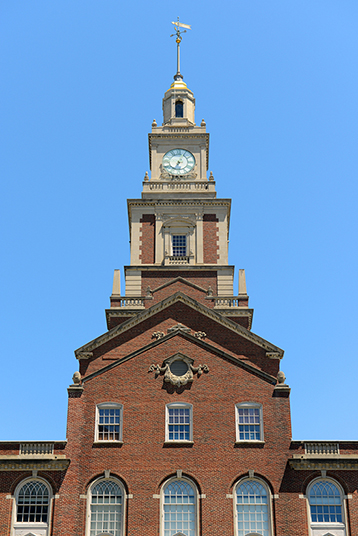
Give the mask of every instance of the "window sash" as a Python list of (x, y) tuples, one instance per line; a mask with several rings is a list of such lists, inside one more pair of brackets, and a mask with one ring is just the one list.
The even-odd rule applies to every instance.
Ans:
[(271, 533), (270, 528), (269, 505), (268, 494), (264, 486), (259, 481), (247, 480), (238, 485), (235, 495), (236, 496), (237, 536), (244, 536), (249, 533), (257, 533), (263, 536), (270, 536)]
[(166, 441), (183, 441), (183, 442), (192, 440), (192, 409), (190, 405), (184, 406), (186, 405), (180, 406), (176, 405), (172, 407), (167, 405), (166, 409)]
[(186, 246), (186, 235), (173, 235), (172, 238), (172, 255), (176, 257), (182, 256), (186, 256), (187, 247)]
[(108, 404), (98, 405), (96, 409), (96, 428), (95, 441), (122, 441), (122, 406), (118, 404)]
[(244, 403), (236, 405), (236, 419), (237, 433), (236, 431), (237, 441), (263, 441), (262, 409), (261, 405), (255, 404)]

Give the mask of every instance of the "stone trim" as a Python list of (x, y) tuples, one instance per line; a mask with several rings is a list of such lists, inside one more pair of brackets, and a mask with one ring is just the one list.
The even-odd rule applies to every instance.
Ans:
[(7, 459), (0, 459), (0, 471), (58, 471), (66, 471), (70, 463), (69, 459), (54, 459), (44, 459), (23, 460), (21, 458), (15, 459), (9, 456)]
[(152, 293), (153, 294), (158, 291), (163, 289), (177, 282), (180, 282), (189, 286), (204, 293), (208, 291), (203, 288), (180, 276), (177, 277), (163, 284), (151, 291)]
[(181, 302), (187, 305), (203, 315), (220, 324), (248, 340), (254, 344), (270, 352), (274, 352), (279, 355), (283, 356), (284, 351), (268, 342), (264, 339), (248, 330), (242, 326), (223, 316), (213, 309), (209, 309), (195, 300), (187, 296), (181, 292), (178, 292), (173, 295), (165, 299), (149, 308), (138, 313), (134, 319), (130, 319), (115, 327), (106, 333), (98, 337), (89, 343), (76, 350), (75, 353), (76, 357), (84, 352), (89, 352), (99, 347), (103, 344), (111, 340), (120, 334), (132, 328), (155, 314), (164, 310), (177, 302)]
[(305, 456), (288, 460), (289, 465), (292, 469), (297, 470), (302, 470), (327, 471), (331, 470), (336, 471), (345, 470), (358, 470), (358, 455), (351, 455), (349, 456), (341, 456), (338, 458), (334, 458), (328, 457), (325, 459), (314, 459), (311, 457), (308, 458)]
[[(193, 382), (194, 378), (194, 374), (198, 374), (198, 378), (203, 372), (207, 373), (209, 372), (209, 368), (206, 364), (195, 367), (193, 366), (194, 360), (180, 352), (177, 353), (164, 360), (164, 367), (161, 367), (158, 363), (157, 365), (153, 364), (150, 366), (148, 372), (155, 372), (155, 377), (161, 374), (164, 374), (164, 381), (170, 383), (175, 386), (180, 387), (192, 382)], [(187, 366), (187, 372), (181, 376), (177, 376), (171, 372), (170, 365), (175, 361), (183, 361)]]

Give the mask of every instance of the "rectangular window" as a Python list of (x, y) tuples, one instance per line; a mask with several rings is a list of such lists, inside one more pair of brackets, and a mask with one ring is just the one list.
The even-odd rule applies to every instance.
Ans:
[(180, 442), (191, 441), (192, 439), (192, 406), (189, 404), (171, 404), (167, 406), (167, 418), (166, 441)]
[(122, 406), (119, 404), (110, 403), (108, 404), (101, 404), (97, 406), (97, 417), (96, 434), (95, 441), (112, 441), (114, 442), (122, 440)]
[(237, 434), (237, 442), (244, 441), (248, 442), (255, 441), (263, 441), (262, 418), (262, 406), (259, 404), (252, 404), (245, 403), (236, 405)]
[(177, 257), (180, 256), (186, 256), (186, 235), (173, 235), (172, 238), (172, 252), (173, 256)]

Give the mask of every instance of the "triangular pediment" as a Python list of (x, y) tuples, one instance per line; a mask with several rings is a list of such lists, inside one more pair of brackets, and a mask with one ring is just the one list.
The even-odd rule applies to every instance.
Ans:
[(147, 309), (141, 311), (134, 317), (113, 328), (107, 332), (76, 350), (75, 354), (78, 359), (88, 359), (88, 354), (92, 352), (96, 349), (119, 336), (121, 334), (136, 327), (145, 321), (178, 303), (184, 304), (191, 309), (195, 311), (197, 315), (202, 315), (209, 318), (221, 327), (227, 329), (232, 332), (249, 341), (255, 345), (265, 350), (268, 355), (276, 359), (282, 359), (284, 352), (283, 350), (250, 331), (214, 310), (207, 307), (181, 292), (176, 293)]
[[(158, 339), (111, 363), (81, 379), (83, 384), (102, 374), (115, 368), (126, 362), (143, 354), (154, 348), (164, 344), (171, 339), (177, 337), (181, 337), (193, 343), (196, 347), (200, 346), (208, 352), (226, 361), (228, 361), (258, 377), (270, 384), (275, 385), (277, 380), (276, 378), (247, 362), (242, 360), (204, 340), (197, 338), (196, 334), (189, 333), (191, 330), (180, 324), (171, 329), (167, 335), (162, 334)], [(180, 343), (178, 343), (178, 347), (180, 347)], [(171, 357), (176, 357), (177, 354)]]
[(206, 294), (207, 292), (204, 288), (180, 276), (177, 276), (179, 277), (174, 278), (159, 286), (154, 289), (151, 290), (153, 294), (157, 292), (178, 282), (200, 291)]

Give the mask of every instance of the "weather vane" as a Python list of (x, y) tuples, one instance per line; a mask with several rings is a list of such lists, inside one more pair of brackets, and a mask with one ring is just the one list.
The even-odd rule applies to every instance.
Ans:
[[(182, 79), (183, 77), (180, 72), (180, 44), (182, 40), (181, 34), (186, 33), (187, 29), (191, 29), (191, 25), (184, 24), (179, 22), (179, 17), (178, 17), (176, 22), (172, 22), (175, 28), (175, 33), (169, 37), (176, 36), (177, 50), (177, 72), (175, 76), (174, 77), (175, 80)], [(185, 28), (184, 30), (180, 30), (180, 28)]]

